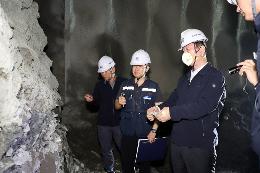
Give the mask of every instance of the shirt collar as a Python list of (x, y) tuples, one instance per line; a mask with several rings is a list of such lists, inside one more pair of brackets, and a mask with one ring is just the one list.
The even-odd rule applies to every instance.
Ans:
[(209, 63), (208, 62), (199, 68), (193, 71), (192, 69), (191, 72), (191, 73), (196, 74), (205, 66)]
[(204, 67), (208, 64), (208, 62), (199, 68), (193, 71), (192, 69), (190, 72), (190, 76), (189, 80), (191, 81)]

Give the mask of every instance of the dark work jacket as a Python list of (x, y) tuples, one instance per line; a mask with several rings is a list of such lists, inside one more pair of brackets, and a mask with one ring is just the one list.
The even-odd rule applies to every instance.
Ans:
[[(252, 146), (255, 152), (260, 156), (260, 84), (258, 83), (256, 87), (256, 95), (255, 106), (252, 117), (251, 124), (251, 132)], [(259, 12), (255, 19), (255, 25), (258, 36), (258, 41), (257, 58), (257, 65), (258, 77), (260, 74), (260, 14)], [(260, 79), (259, 80), (260, 82)]]
[(130, 79), (128, 80), (123, 82), (121, 86), (120, 90), (118, 94), (118, 97), (123, 94), (125, 96), (126, 100), (126, 104), (122, 107), (121, 111), (121, 115), (120, 126), (122, 134), (126, 136), (136, 136), (142, 138), (146, 138), (151, 129), (152, 123), (154, 122), (150, 122), (146, 117), (146, 113), (147, 109), (153, 106), (154, 106), (155, 102), (157, 102), (161, 101), (161, 92), (158, 84), (155, 82), (149, 79), (145, 80), (145, 81), (142, 85), (138, 87), (134, 82), (134, 79)]
[(117, 94), (121, 84), (125, 79), (121, 77), (117, 77), (113, 88), (110, 86), (109, 82), (103, 81), (105, 80), (100, 80), (96, 85), (93, 92), (93, 100), (92, 104), (98, 107), (99, 109), (98, 117), (98, 121), (97, 123), (98, 125), (109, 126), (117, 126), (119, 125), (120, 117), (120, 111), (116, 110), (114, 105)]
[(208, 149), (212, 149), (216, 146), (218, 141), (217, 136), (218, 136), (216, 128), (218, 127), (219, 123), (219, 115), (224, 105), (224, 100), (226, 96), (225, 85), (225, 81), (223, 75), (208, 63), (208, 64), (203, 67), (192, 80), (191, 82), (189, 81), (190, 77), (190, 72), (183, 76), (178, 82), (177, 88), (173, 91), (168, 100), (159, 107), (169, 106), (171, 118), (173, 122), (173, 126), (171, 136), (174, 143), (180, 146), (196, 147), (201, 148)]

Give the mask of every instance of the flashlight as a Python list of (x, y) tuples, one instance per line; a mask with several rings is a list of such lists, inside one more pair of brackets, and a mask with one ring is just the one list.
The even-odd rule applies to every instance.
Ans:
[(240, 66), (235, 66), (228, 69), (228, 73), (231, 75), (236, 73), (239, 72), (240, 68), (241, 70), (242, 65), (238, 65)]

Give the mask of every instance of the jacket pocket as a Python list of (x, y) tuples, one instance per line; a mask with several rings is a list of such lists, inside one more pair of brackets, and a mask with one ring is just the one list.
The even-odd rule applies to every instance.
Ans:
[(120, 128), (123, 135), (126, 135), (130, 136), (134, 135), (134, 124), (133, 120), (134, 121), (132, 113), (125, 112), (121, 112)]
[(151, 129), (151, 122), (146, 118), (146, 114), (144, 113), (140, 113), (140, 115), (139, 115), (135, 124), (137, 136), (139, 137), (143, 137), (146, 138), (148, 134)]

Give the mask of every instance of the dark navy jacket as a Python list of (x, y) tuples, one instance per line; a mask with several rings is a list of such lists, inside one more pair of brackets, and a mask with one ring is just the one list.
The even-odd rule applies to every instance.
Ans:
[[(259, 82), (256, 88), (256, 95), (255, 108), (253, 112), (251, 123), (251, 130), (252, 142), (252, 146), (256, 153), (260, 156), (260, 85)], [(260, 73), (260, 14), (259, 12), (255, 19), (255, 25), (258, 36), (258, 41), (257, 58), (257, 65), (258, 77)]]
[(147, 109), (153, 106), (154, 106), (155, 102), (157, 102), (161, 101), (161, 92), (158, 84), (152, 80), (148, 79), (140, 86), (139, 87), (134, 83), (134, 79), (130, 79), (128, 80), (123, 82), (119, 91), (118, 96), (118, 97), (123, 94), (125, 96), (126, 100), (126, 104), (121, 110), (121, 117), (120, 126), (122, 134), (128, 136), (135, 136), (139, 137), (146, 138), (151, 129), (152, 123), (154, 122), (150, 122), (146, 117), (146, 113)]
[(115, 83), (114, 87), (112, 88), (109, 83), (103, 80), (100, 80), (96, 85), (93, 92), (93, 100), (92, 104), (98, 106), (99, 110), (98, 119), (97, 125), (109, 126), (117, 126), (119, 125), (120, 117), (120, 111), (116, 110), (114, 105), (117, 94), (121, 84), (125, 79), (121, 77), (117, 77)]
[(179, 81), (177, 87), (166, 102), (159, 106), (161, 107), (166, 106), (170, 106), (170, 112), (171, 118), (173, 122), (172, 135), (172, 141), (176, 144), (180, 146), (196, 147), (200, 148), (213, 149), (214, 146), (218, 144), (216, 127), (217, 128), (219, 124), (219, 115), (224, 105), (224, 100), (226, 96), (225, 85), (225, 81), (223, 75), (213, 67), (209, 63), (202, 68), (190, 83), (190, 72), (183, 76)]

